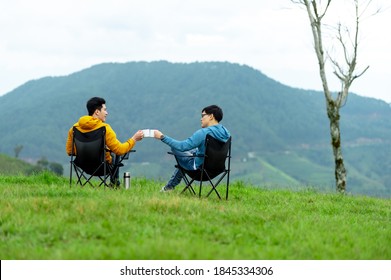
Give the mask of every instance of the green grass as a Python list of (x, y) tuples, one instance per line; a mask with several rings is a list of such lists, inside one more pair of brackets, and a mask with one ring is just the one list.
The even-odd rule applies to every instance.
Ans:
[(133, 177), (131, 189), (110, 190), (102, 188), (81, 187), (69, 187), (67, 179), (45, 173), (33, 176), (0, 176), (0, 183), (0, 255), (1, 259), (138, 259), (142, 260), (171, 259), (271, 259), (296, 260), (319, 259), (367, 259), (372, 260), (391, 259), (391, 200), (366, 197), (343, 196), (335, 193), (327, 194), (308, 189), (300, 191), (274, 190), (251, 187), (237, 181), (231, 184), (229, 201), (221, 201), (214, 197), (200, 199), (186, 195), (181, 195), (176, 191), (172, 193), (160, 193), (161, 182)]

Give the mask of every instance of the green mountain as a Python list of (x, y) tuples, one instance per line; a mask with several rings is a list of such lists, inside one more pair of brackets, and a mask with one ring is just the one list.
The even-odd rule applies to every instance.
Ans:
[[(223, 124), (231, 131), (233, 138), (232, 178), (246, 181), (257, 185), (294, 187), (306, 185), (334, 191), (334, 163), (330, 145), (329, 126), (325, 110), (325, 100), (322, 92), (305, 90), (289, 87), (271, 79), (259, 71), (244, 65), (218, 62), (192, 63), (188, 64), (160, 62), (104, 63), (63, 77), (48, 77), (28, 82), (0, 98), (0, 110), (3, 114), (3, 120), (0, 124), (1, 138), (0, 153), (12, 155), (16, 145), (24, 145), (19, 157), (33, 161), (45, 156), (48, 160), (68, 165), (69, 159), (65, 152), (65, 143), (68, 129), (77, 121), (80, 116), (86, 114), (85, 103), (92, 95), (106, 98), (109, 115), (107, 120), (116, 132), (119, 139), (124, 141), (138, 129), (155, 128), (177, 139), (184, 139), (200, 127), (200, 114), (203, 107), (212, 104), (219, 104), (224, 110)], [(348, 172), (348, 191), (357, 194), (391, 196), (391, 151), (390, 147), (391, 131), (391, 106), (383, 101), (350, 94), (348, 102), (341, 110), (342, 145)], [(145, 139), (136, 145), (137, 152), (132, 156), (125, 168), (132, 172), (133, 176), (144, 176), (168, 180), (175, 161), (167, 155), (168, 147), (154, 139)]]

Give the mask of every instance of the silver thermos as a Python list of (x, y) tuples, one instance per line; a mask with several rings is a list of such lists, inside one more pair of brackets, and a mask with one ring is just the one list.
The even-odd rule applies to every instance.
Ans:
[(125, 172), (124, 175), (124, 183), (125, 189), (129, 189), (131, 184), (130, 178), (131, 180), (130, 173), (131, 172)]

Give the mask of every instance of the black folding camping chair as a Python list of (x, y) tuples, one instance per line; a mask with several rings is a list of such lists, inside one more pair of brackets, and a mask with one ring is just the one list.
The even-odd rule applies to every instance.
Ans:
[[(119, 168), (123, 165), (122, 161), (128, 158), (130, 152), (135, 152), (133, 150), (121, 156), (116, 156), (112, 164), (107, 163), (105, 155), (107, 151), (105, 142), (106, 128), (102, 127), (96, 130), (85, 133), (80, 132), (76, 127), (73, 127), (73, 145), (72, 143), (73, 150), (71, 154), (70, 167), (70, 187), (72, 184), (72, 170), (74, 170), (77, 177), (76, 185), (84, 186), (88, 183), (89, 185), (94, 186), (91, 181), (95, 177), (100, 179), (98, 186), (115, 187), (119, 186), (118, 176)], [(111, 181), (106, 181), (109, 177)]]
[(231, 150), (231, 137), (225, 142), (218, 141), (210, 135), (207, 135), (205, 141), (205, 155), (198, 155), (204, 158), (202, 166), (196, 170), (187, 170), (180, 166), (178, 159), (181, 156), (171, 152), (168, 153), (175, 156), (177, 163), (175, 167), (181, 171), (186, 185), (182, 192), (189, 191), (192, 195), (197, 195), (192, 185), (194, 181), (199, 182), (199, 197), (202, 197), (202, 192), (203, 182), (209, 182), (211, 188), (205, 197), (209, 197), (213, 191), (221, 200), (221, 196), (217, 188), (224, 178), (226, 179), (226, 191), (225, 198), (228, 199), (229, 185)]

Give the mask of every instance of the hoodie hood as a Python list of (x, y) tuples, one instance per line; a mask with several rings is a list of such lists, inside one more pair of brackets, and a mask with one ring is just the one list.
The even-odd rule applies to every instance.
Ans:
[(214, 136), (212, 137), (223, 142), (226, 142), (230, 136), (230, 132), (221, 124), (216, 124), (218, 125), (211, 126), (205, 129), (209, 130), (207, 134)]
[(84, 130), (93, 130), (98, 128), (101, 127), (103, 122), (100, 119), (94, 118), (91, 116), (83, 116), (79, 119), (78, 123), (80, 128)]

